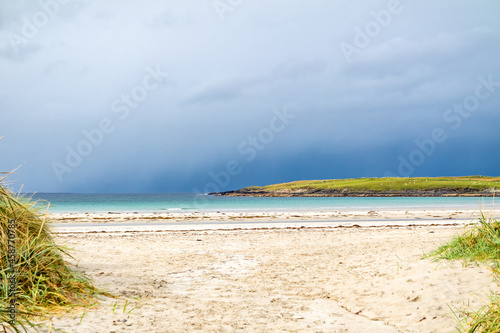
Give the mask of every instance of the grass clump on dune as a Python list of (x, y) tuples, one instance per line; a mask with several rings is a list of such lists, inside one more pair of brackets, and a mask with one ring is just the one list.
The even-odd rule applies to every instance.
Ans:
[[(30, 319), (41, 319), (50, 312), (61, 310), (68, 310), (78, 305), (89, 306), (96, 304), (95, 296), (104, 293), (95, 288), (89, 279), (69, 266), (64, 260), (64, 256), (68, 255), (63, 247), (56, 245), (50, 233), (49, 224), (45, 216), (38, 211), (34, 202), (18, 197), (2, 185), (3, 177), (0, 181), (0, 282), (0, 320), (2, 328), (17, 332), (31, 326)], [(9, 314), (9, 305), (14, 297), (18, 309), (16, 319), (13, 326)], [(9, 262), (9, 249), (12, 253), (12, 248), (15, 248), (15, 261)], [(13, 283), (8, 277), (16, 277), (17, 283)], [(14, 221), (16, 237), (12, 238), (13, 228)], [(13, 298), (9, 290), (16, 290)]]
[(489, 260), (498, 264), (500, 259), (500, 221), (489, 219), (482, 213), (481, 217), (476, 225), (471, 229), (467, 231), (462, 235), (456, 237), (448, 243), (441, 246), (430, 254), (447, 260), (460, 259), (467, 261), (482, 261)]
[[(500, 221), (487, 218), (483, 212), (480, 219), (473, 228), (467, 231), (462, 235), (458, 236), (426, 256), (434, 256), (439, 259), (445, 259), (449, 260), (458, 259), (468, 262), (475, 262), (479, 261), (492, 263), (494, 278), (498, 285), (500, 282)], [(500, 297), (493, 293), (490, 296), (490, 303), (485, 305), (476, 312), (466, 311), (461, 311), (464, 318), (460, 320), (460, 326), (459, 330), (462, 332), (482, 332), (487, 333), (500, 332)]]

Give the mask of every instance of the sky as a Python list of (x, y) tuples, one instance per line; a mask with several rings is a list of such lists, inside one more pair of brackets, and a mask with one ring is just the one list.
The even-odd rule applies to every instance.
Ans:
[(500, 3), (496, 0), (463, 1), (403, 0), (337, 0), (251, 0), (140, 0), (64, 0), (16, 1), (0, 0), (0, 138), (0, 172), (16, 171), (8, 176), (9, 187), (26, 192), (146, 193), (151, 192), (216, 192), (297, 180), (397, 176), (417, 176), (500, 175), (500, 15)]

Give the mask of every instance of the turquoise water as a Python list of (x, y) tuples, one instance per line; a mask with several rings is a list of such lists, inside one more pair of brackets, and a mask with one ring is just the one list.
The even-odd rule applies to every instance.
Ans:
[(248, 197), (223, 197), (203, 195), (196, 195), (191, 193), (171, 194), (89, 194), (36, 193), (32, 197), (44, 203), (50, 202), (51, 206), (48, 212), (57, 213), (80, 212), (183, 212), (187, 213), (194, 212), (213, 212), (217, 211), (232, 212), (239, 211), (243, 212), (274, 211), (284, 210), (289, 211), (353, 210), (410, 209), (479, 209), (482, 205), (491, 210), (494, 206), (493, 198), (450, 197), (406, 197), (384, 198), (348, 197), (303, 198), (298, 197), (288, 198)]

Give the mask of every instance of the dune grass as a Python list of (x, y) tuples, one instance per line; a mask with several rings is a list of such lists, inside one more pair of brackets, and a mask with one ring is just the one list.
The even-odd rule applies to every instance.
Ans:
[[(438, 259), (455, 260), (462, 260), (468, 263), (475, 262), (483, 262), (492, 263), (492, 270), (495, 281), (499, 284), (500, 280), (500, 221), (487, 218), (483, 212), (479, 221), (473, 228), (460, 235), (426, 255), (426, 257), (434, 257)], [(458, 316), (460, 332), (482, 332), (487, 333), (500, 332), (500, 296), (493, 293), (490, 296), (490, 303), (485, 305), (477, 311), (470, 311), (466, 310), (460, 311), (462, 318)]]
[(484, 213), (481, 213), (481, 217), (474, 227), (466, 232), (462, 235), (456, 237), (449, 242), (441, 246), (430, 254), (439, 258), (448, 260), (459, 259), (464, 260), (469, 262), (474, 261), (491, 261), (498, 265), (500, 261), (500, 221), (487, 218)]
[[(92, 306), (96, 304), (95, 296), (106, 293), (95, 288), (89, 279), (65, 262), (64, 257), (68, 255), (66, 249), (56, 244), (51, 236), (49, 222), (44, 215), (35, 207), (36, 203), (16, 196), (2, 185), (3, 177), (0, 181), (0, 282), (0, 330), (8, 330), (16, 332), (25, 331), (27, 327), (35, 327), (30, 320), (35, 319), (43, 319), (46, 314), (56, 311), (66, 311), (78, 306)], [(12, 222), (15, 222), (15, 246), (10, 246), (11, 251), (15, 247), (15, 262), (9, 262), (9, 244), (9, 231), (12, 238)], [(18, 313), (14, 325), (9, 324), (10, 320), (8, 307), (12, 299), (16, 300)], [(14, 298), (9, 291), (12, 285), (17, 286)], [(17, 284), (8, 279), (15, 275)]]

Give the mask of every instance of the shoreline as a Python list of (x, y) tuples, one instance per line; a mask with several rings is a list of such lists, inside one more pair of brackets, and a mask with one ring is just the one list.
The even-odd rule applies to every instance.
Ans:
[(301, 230), (305, 229), (316, 230), (326, 230), (355, 228), (362, 229), (391, 229), (421, 227), (465, 227), (473, 223), (467, 220), (457, 220), (452, 222), (437, 220), (428, 220), (426, 221), (419, 220), (415, 221), (383, 221), (376, 223), (372, 221), (353, 221), (331, 222), (318, 221), (304, 222), (276, 222), (271, 224), (267, 222), (217, 223), (211, 222), (207, 223), (151, 224), (146, 225), (142, 224), (125, 224), (112, 223), (104, 225), (88, 224), (80, 224), (56, 225), (53, 233), (57, 235), (86, 234), (135, 234), (189, 232), (220, 232), (256, 231)]
[[(478, 209), (455, 209), (449, 208), (435, 209), (415, 209), (395, 208), (393, 209), (360, 209), (340, 210), (336, 209), (315, 211), (308, 210), (286, 211), (246, 211), (242, 212), (230, 211), (177, 213), (167, 212), (156, 212), (148, 213), (130, 212), (66, 213), (49, 213), (48, 218), (55, 223), (61, 224), (68, 223), (107, 223), (112, 222), (117, 223), (132, 222), (136, 223), (169, 222), (205, 222), (210, 221), (223, 222), (227, 221), (238, 222), (253, 220), (261, 221), (265, 220), (270, 222), (324, 220), (330, 221), (351, 219), (356, 220), (389, 220), (432, 219), (436, 220), (444, 219), (448, 220), (459, 219), (477, 219), (482, 212)], [(500, 218), (500, 213), (493, 208), (485, 208), (484, 212), (492, 218)]]
[[(399, 210), (392, 210), (308, 211), (248, 212), (185, 213), (87, 213), (49, 214), (53, 231), (58, 234), (83, 233), (157, 232), (177, 231), (224, 230), (258, 230), (320, 228), (330, 229), (337, 228), (348, 228), (352, 227), (367, 228), (421, 226), (464, 226), (468, 224), (475, 223), (481, 214), (479, 210), (424, 209), (418, 210)], [(498, 218), (500, 214), (490, 210), (486, 210), (487, 215), (494, 218)]]
[(480, 191), (468, 193), (469, 192), (441, 191), (424, 191), (420, 192), (416, 191), (396, 192), (346, 192), (341, 190), (337, 191), (331, 190), (327, 191), (299, 192), (277, 192), (251, 191), (235, 190), (237, 191), (215, 192), (207, 195), (234, 197), (372, 197), (383, 198), (406, 197), (475, 197), (479, 198), (486, 197), (493, 197), (498, 196), (499, 191)]

